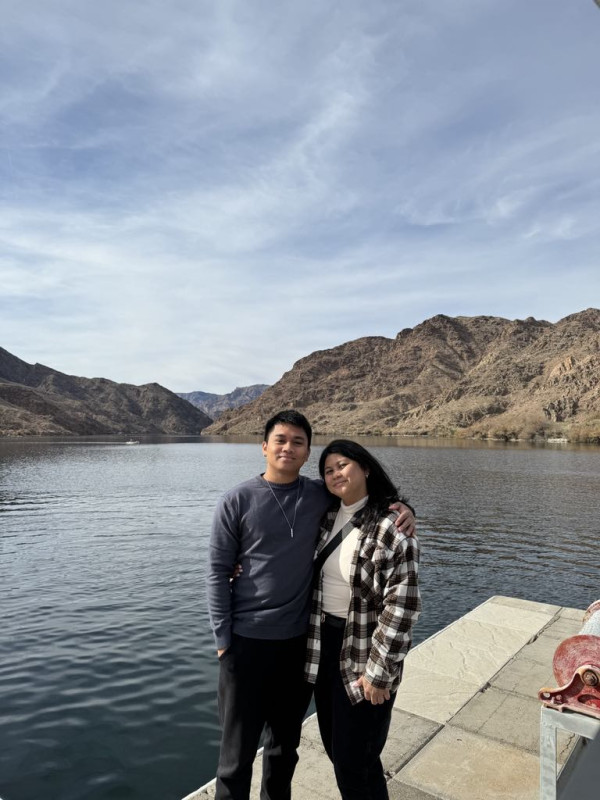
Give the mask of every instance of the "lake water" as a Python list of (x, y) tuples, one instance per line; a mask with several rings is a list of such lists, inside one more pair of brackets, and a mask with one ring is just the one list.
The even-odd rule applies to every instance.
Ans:
[[(132, 447), (111, 441), (0, 441), (0, 583), (1, 587), (0, 676), (0, 798), (12, 800), (179, 800), (214, 776), (218, 741), (215, 693), (217, 666), (207, 618), (204, 581), (209, 526), (216, 500), (226, 488), (262, 470), (264, 461), (257, 443), (225, 443), (208, 439), (147, 441)], [(598, 545), (600, 538), (600, 452), (597, 448), (529, 445), (362, 439), (386, 465), (417, 509), (422, 547), (423, 616), (414, 634), (419, 642), (495, 593), (584, 608), (600, 596)], [(315, 476), (318, 445), (304, 473)]]

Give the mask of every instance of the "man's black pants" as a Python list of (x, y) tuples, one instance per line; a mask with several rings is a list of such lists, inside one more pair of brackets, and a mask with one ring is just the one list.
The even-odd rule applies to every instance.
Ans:
[(248, 800), (253, 766), (263, 727), (265, 731), (261, 800), (288, 800), (291, 796), (291, 781), (298, 758), (297, 749), (300, 739), (302, 722), (310, 701), (311, 688), (303, 678), (306, 650), (306, 636), (283, 640), (260, 640), (234, 635), (230, 646), (220, 658), (218, 697), (222, 735), (216, 786), (216, 800)]
[(364, 700), (356, 705), (352, 704), (345, 690), (340, 671), (340, 654), (343, 641), (344, 629), (324, 623), (321, 627), (321, 647), (318, 674), (314, 692), (319, 727), (324, 747), (333, 764), (337, 782), (343, 800), (387, 800), (389, 795), (380, 756), (386, 741), (390, 725), (394, 696), (380, 705), (374, 705)]

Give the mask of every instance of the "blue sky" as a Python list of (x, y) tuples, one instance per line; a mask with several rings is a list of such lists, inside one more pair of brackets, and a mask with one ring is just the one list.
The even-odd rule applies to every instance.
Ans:
[(0, 346), (28, 362), (41, 362), (67, 373), (139, 384), (156, 381), (176, 391), (228, 392), (236, 386), (275, 382), (301, 356), (366, 335), (391, 336), (436, 314), (557, 319), (600, 303), (600, 10), (592, 0), (346, 0), (339, 2), (273, 0), (118, 0), (3, 0), (0, 56)]

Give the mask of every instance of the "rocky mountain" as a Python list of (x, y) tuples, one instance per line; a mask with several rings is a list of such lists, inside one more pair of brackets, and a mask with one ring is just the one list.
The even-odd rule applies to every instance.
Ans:
[(251, 404), (225, 413), (205, 431), (209, 433), (260, 433), (267, 417), (281, 408), (294, 407), (306, 414), (313, 424), (316, 433), (357, 435), (362, 434), (498, 437), (508, 439), (564, 437), (581, 441), (600, 441), (600, 310), (591, 308), (553, 323), (533, 319), (515, 320), (487, 316), (451, 318), (440, 314), (414, 327), (401, 330), (395, 338), (366, 337), (306, 356), (295, 363), (290, 371)]
[(139, 386), (117, 383), (101, 378), (91, 379), (67, 375), (40, 364), (31, 365), (0, 348), (0, 435), (84, 435), (121, 434), (131, 435), (148, 433), (163, 434), (198, 434), (212, 421), (207, 415), (170, 391), (155, 383)]
[(240, 407), (249, 403), (261, 395), (269, 386), (265, 384), (256, 384), (250, 386), (242, 387), (238, 387), (231, 392), (226, 394), (216, 394), (199, 391), (187, 393), (176, 393), (182, 398), (199, 408), (210, 417), (215, 420), (226, 410)]

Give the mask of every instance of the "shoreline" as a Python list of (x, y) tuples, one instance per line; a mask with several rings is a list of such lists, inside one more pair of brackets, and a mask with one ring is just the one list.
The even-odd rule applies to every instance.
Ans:
[[(596, 447), (600, 445), (600, 437), (592, 437), (583, 439), (561, 436), (520, 438), (513, 436), (473, 436), (422, 434), (392, 434), (367, 432), (347, 434), (338, 432), (326, 433), (315, 431), (312, 436), (315, 444), (325, 443), (334, 438), (347, 437), (378, 442), (388, 441), (392, 443), (411, 442), (452, 444), (453, 443), (478, 444), (525, 444), (534, 447), (542, 447), (548, 445), (563, 445)], [(229, 443), (261, 443), (263, 434), (257, 433), (190, 434), (150, 433), (137, 432), (133, 434), (112, 434), (16, 433), (5, 434), (0, 431), (0, 442), (39, 442), (52, 443), (60, 441), (82, 443), (125, 443), (132, 435), (147, 443), (161, 443), (166, 440), (198, 442)]]

